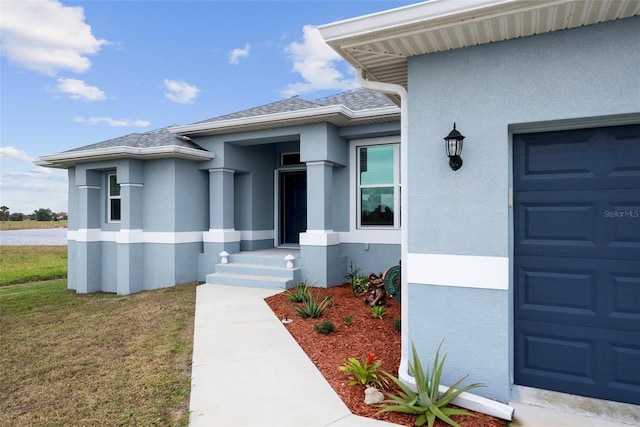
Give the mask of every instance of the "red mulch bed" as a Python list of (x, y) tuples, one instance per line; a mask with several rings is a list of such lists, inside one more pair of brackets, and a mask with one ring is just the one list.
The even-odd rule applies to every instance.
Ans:
[[(369, 307), (363, 303), (363, 295), (355, 295), (350, 291), (349, 284), (326, 289), (314, 288), (313, 292), (319, 300), (328, 295), (332, 297), (332, 304), (319, 319), (303, 318), (292, 308), (293, 304), (282, 293), (264, 299), (279, 319), (288, 318), (294, 321), (285, 326), (348, 407), (355, 414), (406, 426), (413, 426), (416, 416), (393, 412), (377, 414), (379, 409), (364, 403), (364, 388), (360, 386), (348, 386), (350, 375), (338, 369), (350, 356), (362, 361), (372, 351), (382, 363), (380, 369), (397, 375), (401, 354), (401, 333), (393, 328), (393, 320), (401, 317), (400, 304), (391, 298), (387, 300), (387, 313), (383, 319), (377, 319), (372, 316)], [(463, 416), (454, 416), (453, 419), (464, 427), (503, 427), (507, 425), (506, 421), (476, 412), (477, 417)], [(314, 325), (326, 320), (331, 321), (335, 326), (334, 332), (328, 335), (323, 335), (315, 331)], [(347, 325), (344, 319), (349, 316), (354, 316), (351, 325)], [(435, 425), (439, 427), (448, 426), (437, 419)]]

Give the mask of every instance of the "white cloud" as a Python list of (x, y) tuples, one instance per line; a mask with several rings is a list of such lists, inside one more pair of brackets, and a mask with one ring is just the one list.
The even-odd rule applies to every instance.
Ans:
[(82, 80), (66, 78), (58, 78), (58, 85), (56, 91), (66, 94), (73, 99), (88, 101), (90, 102), (95, 101), (101, 101), (106, 99), (106, 95), (102, 90), (95, 86), (89, 86)]
[(247, 57), (248, 57), (250, 49), (250, 44), (247, 43), (243, 49), (239, 48), (233, 49), (230, 54), (229, 57), (229, 62), (232, 64), (238, 64), (240, 58)]
[(197, 87), (187, 84), (186, 82), (166, 79), (164, 81), (164, 86), (167, 91), (165, 93), (165, 97), (170, 100), (174, 102), (184, 104), (188, 104), (193, 103), (197, 95), (201, 91)]
[[(62, 179), (66, 178), (66, 175), (55, 175), (51, 169), (43, 167), (38, 167), (29, 171), (21, 172), (7, 172), (3, 175), (18, 178), (37, 178), (58, 179)], [(29, 186), (29, 183), (24, 184)]]
[(29, 156), (26, 152), (19, 150), (12, 146), (6, 146), (4, 147), (0, 147), (0, 159), (14, 159), (26, 162), (33, 162), (35, 159)]
[(356, 88), (357, 84), (353, 76), (347, 77), (338, 68), (339, 64), (344, 66), (344, 60), (326, 44), (319, 31), (316, 27), (307, 24), (303, 29), (304, 43), (293, 42), (286, 47), (285, 51), (293, 62), (293, 70), (299, 73), (305, 81), (288, 85), (282, 92), (287, 96), (302, 94), (319, 90), (328, 90), (333, 89), (346, 90)]
[(141, 128), (149, 126), (151, 122), (139, 119), (135, 120), (125, 119), (116, 119), (108, 117), (91, 117), (87, 118), (79, 117), (75, 117), (73, 122), (84, 123), (91, 125), (97, 125), (102, 123), (106, 124), (111, 127), (141, 127)]
[(68, 210), (68, 185), (67, 170), (62, 170), (38, 167), (21, 171), (3, 171), (0, 181), (0, 204), (8, 206), (12, 212), (30, 213), (39, 208), (49, 208), (56, 212)]
[(91, 27), (84, 22), (85, 18), (83, 8), (66, 6), (55, 0), (41, 0), (39, 1), (2, 1), (2, 14), (0, 14), (1, 52), (11, 61), (26, 68), (49, 75), (54, 75), (60, 70), (68, 70), (74, 72), (86, 72), (92, 64), (87, 56), (98, 52), (107, 41), (93, 36)]

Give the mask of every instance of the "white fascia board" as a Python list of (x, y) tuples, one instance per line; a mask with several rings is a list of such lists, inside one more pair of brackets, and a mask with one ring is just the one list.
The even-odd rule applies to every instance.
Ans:
[(235, 128), (240, 128), (244, 126), (283, 121), (288, 121), (298, 119), (312, 118), (336, 116), (341, 116), (347, 119), (358, 119), (391, 115), (400, 113), (400, 109), (394, 106), (354, 111), (342, 105), (333, 105), (329, 106), (276, 113), (274, 113), (233, 119), (176, 126), (167, 129), (171, 134), (186, 135), (216, 130), (228, 129), (230, 132)]
[(352, 119), (360, 119), (377, 117), (389, 115), (400, 115), (401, 111), (399, 107), (395, 106), (389, 106), (387, 107), (378, 108), (372, 109), (360, 110), (352, 112)]
[(65, 167), (80, 162), (109, 160), (119, 158), (135, 158), (148, 159), (173, 157), (201, 161), (210, 160), (215, 158), (215, 154), (211, 152), (185, 147), (173, 146), (168, 146), (139, 148), (123, 146), (69, 152), (52, 155), (41, 156), (39, 161), (34, 162), (36, 165), (48, 167)]
[(299, 118), (313, 117), (337, 114), (349, 115), (352, 110), (340, 105), (306, 109), (284, 112), (245, 117), (233, 119), (209, 122), (204, 122), (187, 125), (174, 126), (167, 129), (171, 134), (185, 134), (194, 133), (217, 129), (231, 128), (262, 123), (294, 119)]
[(524, 2), (520, 0), (432, 0), (429, 1), (381, 12), (318, 26), (319, 31), (326, 42), (356, 37), (364, 35), (373, 37), (404, 28), (426, 21), (439, 21), (443, 19), (450, 18), (451, 25), (461, 23), (461, 16), (471, 19), (483, 18), (485, 14), (496, 14), (496, 8), (504, 11), (525, 10), (539, 5), (565, 3), (569, 0), (532, 0)]

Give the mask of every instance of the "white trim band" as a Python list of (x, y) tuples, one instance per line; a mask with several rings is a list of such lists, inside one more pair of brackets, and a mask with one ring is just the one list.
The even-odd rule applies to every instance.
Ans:
[(409, 283), (459, 287), (505, 290), (509, 289), (509, 257), (503, 257), (437, 254), (426, 254), (408, 253), (407, 258), (407, 274)]
[(203, 242), (208, 243), (220, 243), (239, 242), (241, 239), (241, 232), (234, 229), (211, 229), (208, 231), (203, 233)]
[(196, 243), (203, 242), (202, 237), (203, 233), (199, 231), (189, 232), (146, 232), (140, 229), (113, 231), (105, 231), (98, 229), (81, 229), (79, 230), (71, 230), (67, 231), (67, 239), (72, 241), (81, 242), (112, 242), (126, 244), (146, 243), (169, 244)]
[(333, 163), (329, 161), (323, 160), (319, 160), (321, 161), (312, 161), (306, 162), (306, 166), (328, 166), (332, 167), (333, 165)]
[(142, 187), (145, 185), (138, 183), (124, 183), (120, 184), (120, 187)]
[(77, 185), (78, 189), (91, 189), (100, 190), (101, 188), (100, 186), (84, 185)]
[(308, 231), (300, 234), (300, 246), (329, 246), (338, 245), (340, 242), (340, 234), (335, 232), (332, 230), (306, 230)]

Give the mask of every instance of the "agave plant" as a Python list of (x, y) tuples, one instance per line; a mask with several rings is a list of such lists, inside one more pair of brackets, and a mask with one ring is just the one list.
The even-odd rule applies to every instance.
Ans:
[(296, 312), (303, 318), (317, 318), (321, 316), (325, 309), (329, 307), (331, 303), (331, 297), (329, 296), (324, 297), (321, 301), (317, 301), (316, 297), (311, 293), (308, 299), (302, 302), (301, 306), (297, 305), (293, 307)]
[(386, 310), (384, 306), (379, 306), (375, 305), (377, 306), (370, 307), (371, 314), (373, 318), (382, 319), (386, 314)]
[(312, 297), (311, 292), (311, 288), (304, 282), (298, 284), (292, 288), (284, 291), (284, 296), (292, 302), (303, 302), (308, 300)]
[(423, 368), (414, 345), (412, 342), (413, 363), (409, 363), (409, 368), (416, 381), (417, 394), (396, 377), (386, 372), (384, 374), (397, 384), (401, 391), (396, 394), (392, 393), (385, 393), (388, 399), (384, 401), (379, 413), (388, 412), (400, 412), (418, 415), (414, 425), (421, 426), (428, 422), (428, 427), (433, 427), (436, 417), (452, 426), (457, 427), (462, 427), (449, 417), (453, 415), (463, 415), (476, 416), (469, 412), (461, 409), (448, 407), (451, 401), (462, 393), (474, 388), (481, 387), (481, 384), (472, 384), (456, 389), (468, 376), (462, 377), (451, 386), (443, 394), (439, 393), (440, 382), (446, 355), (440, 360), (439, 353), (442, 341), (436, 352), (432, 370), (427, 366), (426, 373)]

